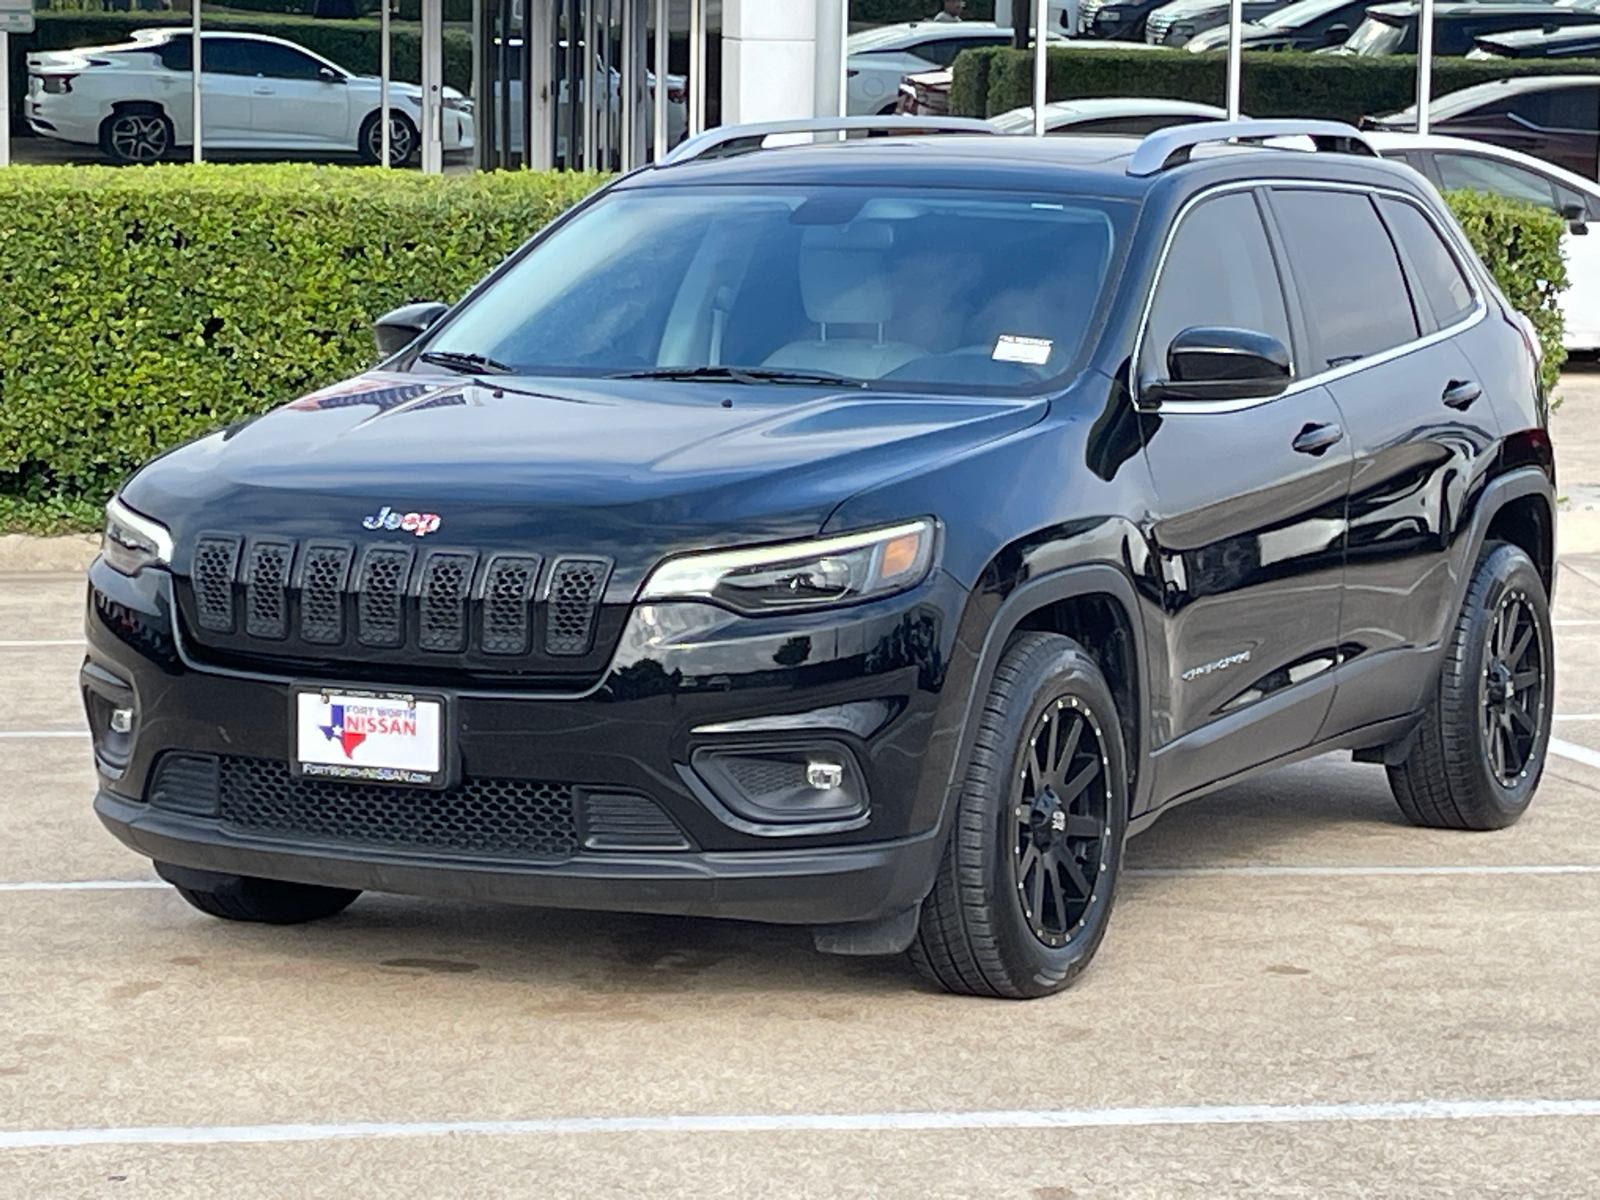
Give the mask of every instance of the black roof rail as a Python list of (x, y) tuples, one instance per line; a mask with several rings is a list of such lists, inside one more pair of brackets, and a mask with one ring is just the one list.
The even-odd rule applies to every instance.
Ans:
[(1310, 137), (1317, 151), (1353, 154), (1377, 157), (1377, 153), (1357, 129), (1341, 122), (1309, 119), (1266, 119), (1207, 122), (1168, 127), (1147, 135), (1132, 153), (1126, 170), (1129, 176), (1150, 176), (1187, 162), (1195, 146), (1220, 141), (1258, 142), (1271, 138), (1301, 136)]
[(932, 134), (987, 134), (999, 136), (999, 131), (985, 121), (970, 118), (897, 116), (858, 116), (854, 117), (824, 117), (728, 126), (708, 130), (685, 141), (670, 151), (655, 166), (667, 167), (703, 158), (730, 157), (762, 149), (768, 137), (776, 135), (843, 133), (861, 132), (869, 136)]

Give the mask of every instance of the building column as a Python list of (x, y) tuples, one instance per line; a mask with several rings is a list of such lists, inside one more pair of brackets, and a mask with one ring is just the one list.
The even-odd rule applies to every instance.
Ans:
[(815, 5), (804, 0), (725, 0), (723, 15), (722, 118), (723, 125), (811, 117), (814, 112), (817, 52), (817, 13)]

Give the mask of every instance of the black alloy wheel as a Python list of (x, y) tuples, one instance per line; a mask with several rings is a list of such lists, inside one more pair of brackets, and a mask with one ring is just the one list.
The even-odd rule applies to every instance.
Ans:
[(1525, 776), (1538, 748), (1539, 734), (1545, 723), (1546, 694), (1543, 644), (1536, 613), (1525, 592), (1509, 589), (1501, 597), (1486, 639), (1480, 691), (1483, 725), (1483, 743), (1490, 771), (1501, 787), (1512, 788)]
[(143, 111), (123, 111), (109, 116), (102, 127), (102, 150), (115, 161), (126, 164), (150, 164), (163, 160), (172, 151), (173, 133), (170, 121), (161, 112)]
[(1550, 736), (1554, 668), (1552, 632), (1545, 581), (1526, 552), (1516, 545), (1495, 541), (1485, 546), (1474, 569), (1459, 614), (1446, 637), (1438, 677), (1416, 727), (1403, 744), (1403, 757), (1387, 769), (1397, 804), (1410, 822), (1424, 827), (1481, 830), (1501, 829), (1517, 821), (1531, 802), (1541, 776)]
[(1047, 706), (1036, 722), (1024, 768), (1017, 782), (1013, 809), (1017, 828), (1013, 857), (1013, 876), (1022, 913), (1035, 937), (1049, 947), (1059, 947), (1082, 931), (1102, 872), (1106, 869), (1109, 839), (1107, 767), (1101, 732), (1093, 715), (1076, 696), (1066, 696)]
[(995, 671), (988, 694), (974, 710), (975, 730), (943, 860), (929, 895), (924, 899), (909, 956), (920, 973), (942, 989), (963, 994), (1020, 999), (1047, 996), (1067, 988), (1089, 964), (1108, 928), (1127, 826), (1129, 791), (1123, 728), (1112, 691), (1094, 659), (1077, 642), (1055, 633), (1025, 632), (1013, 638)]

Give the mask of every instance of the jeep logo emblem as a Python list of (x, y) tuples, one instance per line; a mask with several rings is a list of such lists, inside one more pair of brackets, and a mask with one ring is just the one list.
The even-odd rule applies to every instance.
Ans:
[(441, 523), (440, 515), (430, 513), (408, 512), (403, 514), (385, 505), (378, 512), (363, 519), (362, 526), (369, 530), (397, 530), (411, 533), (420, 538), (438, 529)]

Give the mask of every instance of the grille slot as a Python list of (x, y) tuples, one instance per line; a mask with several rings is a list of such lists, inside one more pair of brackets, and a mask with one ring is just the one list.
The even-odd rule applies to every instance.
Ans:
[(412, 558), (412, 550), (378, 545), (369, 549), (363, 557), (359, 570), (357, 617), (357, 640), (363, 645), (378, 648), (398, 648), (404, 643), (404, 596)]
[(485, 573), (482, 595), (482, 647), (485, 653), (497, 655), (519, 655), (528, 653), (531, 627), (529, 606), (539, 574), (541, 559), (537, 556), (497, 555), (489, 563)]
[(557, 862), (577, 853), (577, 836), (571, 785), (516, 779), (469, 779), (445, 791), (295, 778), (283, 762), (225, 755), (220, 759), (220, 813), (224, 823), (238, 830), (403, 850), (439, 851)]
[(181, 754), (167, 754), (162, 757), (148, 790), (148, 802), (155, 808), (213, 817), (216, 813), (218, 801), (218, 761), (215, 757)]
[(217, 632), (231, 633), (235, 627), (234, 583), (240, 548), (240, 538), (210, 535), (198, 538), (192, 568), (197, 621), (202, 628)]
[(472, 553), (434, 551), (423, 562), (419, 587), (418, 644), (424, 650), (440, 652), (459, 652), (465, 649), (467, 634), (467, 605), (470, 595), (476, 558)]
[(599, 850), (687, 850), (693, 846), (675, 823), (652, 799), (637, 794), (590, 792), (582, 799), (584, 848)]
[(280, 640), (287, 636), (287, 618), (286, 589), (293, 557), (294, 543), (279, 539), (258, 539), (251, 543), (247, 556), (246, 609), (245, 628), (251, 636)]
[(563, 558), (556, 561), (552, 568), (548, 596), (545, 641), (545, 652), (553, 656), (579, 656), (588, 652), (592, 639), (595, 611), (602, 596), (611, 568), (611, 560), (596, 558)]
[(336, 645), (345, 638), (343, 597), (353, 550), (347, 545), (311, 542), (307, 544), (302, 559), (300, 595), (300, 636), (305, 642), (316, 645)]

